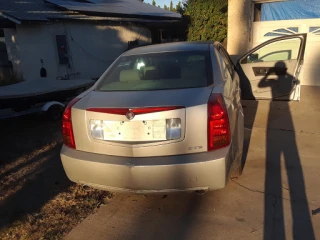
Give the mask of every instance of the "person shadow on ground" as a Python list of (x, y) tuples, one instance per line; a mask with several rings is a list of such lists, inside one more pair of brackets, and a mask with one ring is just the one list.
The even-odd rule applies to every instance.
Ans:
[[(292, 227), (292, 239), (306, 239), (311, 240), (315, 239), (305, 188), (305, 184), (299, 152), (297, 146), (293, 120), (290, 112), (289, 103), (289, 98), (297, 83), (293, 77), (287, 72), (287, 68), (285, 62), (280, 61), (276, 63), (275, 67), (270, 69), (266, 76), (259, 82), (258, 88), (271, 88), (273, 100), (283, 100), (279, 106), (279, 102), (271, 101), (269, 110), (267, 126), (266, 141), (266, 164), (265, 187), (264, 232), (264, 240), (275, 239), (291, 239), (290, 236), (286, 236), (285, 228), (284, 209), (285, 211), (283, 202), (287, 202), (291, 205)], [(277, 121), (284, 121), (286, 132), (274, 127), (280, 123)], [(280, 105), (283, 110), (280, 115), (278, 109)], [(287, 171), (280, 171), (283, 165)], [(274, 75), (277, 79), (269, 79)], [(290, 198), (285, 197), (288, 194)], [(286, 222), (288, 225), (288, 218)], [(283, 173), (286, 172), (287, 176)]]

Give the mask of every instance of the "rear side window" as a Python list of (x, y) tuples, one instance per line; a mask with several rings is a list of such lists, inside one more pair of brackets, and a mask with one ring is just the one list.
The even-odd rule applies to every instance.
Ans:
[(128, 56), (121, 57), (101, 80), (96, 90), (99, 91), (137, 91), (158, 90), (171, 89), (194, 88), (207, 86), (213, 84), (210, 56), (208, 51), (192, 51), (190, 52), (167, 52)]

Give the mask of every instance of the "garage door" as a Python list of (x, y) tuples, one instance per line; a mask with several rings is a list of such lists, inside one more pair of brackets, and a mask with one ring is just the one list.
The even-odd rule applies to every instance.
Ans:
[(254, 47), (266, 41), (276, 37), (283, 36), (300, 33), (308, 33), (306, 49), (304, 64), (301, 72), (300, 77), (301, 85), (320, 86), (320, 66), (319, 68), (320, 60), (320, 19), (311, 19), (305, 20), (298, 19), (300, 20), (286, 20), (276, 21), (254, 22), (253, 25), (253, 47)]

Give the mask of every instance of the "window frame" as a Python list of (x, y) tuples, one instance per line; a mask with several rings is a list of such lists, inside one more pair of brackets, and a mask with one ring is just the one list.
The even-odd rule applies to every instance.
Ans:
[(222, 45), (223, 44), (218, 43), (217, 46), (218, 47), (218, 51), (227, 67), (233, 81), (234, 78), (235, 66), (232, 61), (229, 55), (225, 49)]

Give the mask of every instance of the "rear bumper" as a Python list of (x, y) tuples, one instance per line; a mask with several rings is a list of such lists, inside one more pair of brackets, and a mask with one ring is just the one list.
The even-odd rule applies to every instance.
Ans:
[(224, 188), (226, 183), (226, 171), (227, 159), (229, 148), (227, 148), (212, 152), (194, 154), (159, 157), (133, 158), (103, 155), (78, 151), (63, 146), (61, 153), (61, 158), (66, 174), (70, 180), (78, 183), (87, 185), (97, 189), (113, 191), (122, 191), (140, 193), (148, 193), (202, 190), (214, 190)]

